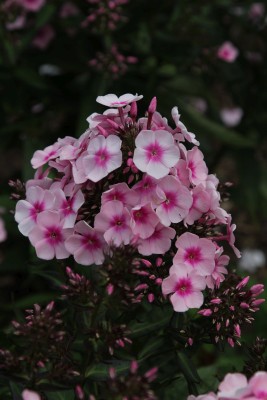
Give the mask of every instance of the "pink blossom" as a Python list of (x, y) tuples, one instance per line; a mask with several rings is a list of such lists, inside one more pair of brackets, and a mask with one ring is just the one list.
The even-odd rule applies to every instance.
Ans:
[(178, 267), (173, 266), (170, 271), (170, 275), (162, 281), (162, 291), (164, 295), (172, 294), (170, 297), (171, 302), (175, 311), (180, 312), (184, 312), (191, 308), (200, 308), (204, 301), (204, 297), (201, 291), (205, 289), (206, 284), (205, 282), (205, 278), (198, 275), (193, 272), (190, 274)]
[(250, 7), (248, 15), (252, 20), (256, 21), (262, 17), (264, 16), (265, 10), (265, 6), (263, 2), (254, 2)]
[(132, 218), (131, 219), (131, 224), (132, 230), (134, 235), (138, 235), (141, 239), (146, 239), (152, 235), (155, 230), (156, 225), (159, 223), (159, 219), (154, 211), (151, 206), (151, 205), (148, 204), (144, 206), (137, 206), (132, 209), (131, 214)]
[(22, 395), (22, 399), (25, 400), (41, 400), (41, 398), (39, 394), (33, 391), (26, 389), (24, 391), (23, 389)]
[(267, 398), (267, 372), (260, 371), (256, 373), (255, 373), (253, 377), (249, 380), (249, 384), (248, 386), (249, 388), (252, 392), (256, 399), (266, 400)]
[(243, 396), (247, 394), (247, 388), (248, 384), (247, 379), (243, 374), (239, 373), (230, 373), (226, 375), (224, 379), (219, 386), (218, 398), (221, 400), (225, 400), (229, 399), (230, 400), (241, 399), (245, 398)]
[(172, 134), (166, 131), (162, 130), (153, 131), (149, 130), (143, 130), (138, 135), (135, 142), (136, 146), (134, 153), (133, 160), (136, 166), (140, 171), (145, 172), (149, 175), (157, 179), (159, 179), (165, 176), (170, 172), (170, 168), (174, 166), (179, 159), (179, 148), (175, 144)]
[(195, 270), (197, 274), (203, 276), (210, 275), (214, 269), (215, 265), (215, 257), (216, 247), (211, 240), (204, 238), (200, 238), (196, 235), (190, 232), (186, 232), (179, 237), (176, 242), (176, 246), (178, 249), (173, 261), (175, 265), (181, 268), (181, 270), (191, 271)]
[(26, 196), (26, 200), (19, 200), (16, 206), (15, 215), (15, 220), (19, 223), (18, 227), (20, 231), (24, 236), (28, 236), (32, 230), (36, 226), (37, 220), (37, 216), (42, 212), (46, 210), (51, 210), (54, 206), (54, 201), (55, 199), (53, 193), (40, 187), (36, 186), (37, 187), (32, 186), (27, 189)]
[(146, 174), (144, 174), (143, 178), (137, 183), (133, 186), (134, 191), (140, 196), (139, 201), (140, 205), (144, 205), (150, 202), (153, 202), (156, 196), (156, 190), (158, 181), (150, 176)]
[(123, 107), (133, 102), (135, 102), (143, 98), (143, 95), (139, 95), (137, 94), (135, 95), (128, 93), (119, 97), (114, 94), (108, 94), (104, 96), (98, 96), (96, 100), (99, 103), (108, 107)]
[(58, 143), (54, 143), (56, 144), (47, 147), (43, 150), (36, 150), (31, 160), (31, 163), (33, 168), (36, 169), (46, 164), (49, 160), (57, 158), (57, 157), (59, 154), (59, 147)]
[(66, 195), (62, 189), (58, 189), (54, 191), (55, 199), (55, 209), (59, 212), (61, 216), (64, 221), (63, 228), (73, 228), (76, 220), (78, 211), (84, 202), (84, 196), (80, 189), (75, 194), (66, 197)]
[(40, 10), (44, 5), (46, 1), (47, 0), (19, 0), (19, 4), (25, 9), (28, 11), (36, 12)]
[(201, 184), (192, 189), (192, 191), (193, 201), (188, 214), (184, 220), (185, 224), (191, 225), (205, 213), (209, 211), (210, 207), (210, 196), (209, 194)]
[(36, 47), (40, 49), (40, 50), (44, 50), (49, 46), (50, 42), (54, 39), (55, 35), (55, 32), (51, 25), (47, 25), (43, 27), (37, 32), (37, 34), (33, 40), (32, 44)]
[(176, 233), (174, 229), (169, 227), (166, 227), (160, 223), (158, 223), (153, 234), (149, 238), (140, 240), (138, 245), (138, 249), (139, 253), (143, 255), (160, 254), (164, 254), (170, 249), (171, 245), (171, 241), (175, 236)]
[(241, 257), (241, 253), (240, 252), (237, 248), (234, 243), (235, 243), (235, 237), (233, 232), (234, 232), (236, 228), (236, 224), (232, 224), (231, 226), (232, 217), (229, 213), (227, 220), (227, 239), (229, 243), (229, 244), (232, 248), (236, 256), (239, 258)]
[(130, 227), (130, 214), (127, 208), (120, 201), (114, 200), (106, 203), (101, 207), (100, 212), (96, 216), (94, 225), (97, 230), (104, 233), (104, 238), (108, 244), (114, 244), (118, 246), (122, 244), (129, 244), (133, 236), (132, 231)]
[(195, 146), (193, 149), (188, 151), (187, 154), (187, 166), (189, 170), (189, 175), (191, 182), (195, 185), (197, 185), (201, 183), (207, 179), (208, 173), (208, 169), (203, 159), (204, 157), (202, 152)]
[(215, 265), (214, 269), (210, 275), (206, 277), (206, 281), (207, 285), (210, 289), (213, 289), (215, 285), (217, 286), (222, 282), (224, 281), (225, 277), (224, 277), (228, 272), (226, 268), (225, 267), (229, 264), (230, 258), (229, 256), (222, 254), (223, 252), (223, 247), (220, 248), (216, 250), (215, 259)]
[(112, 171), (120, 167), (122, 163), (122, 153), (120, 149), (122, 141), (116, 135), (111, 135), (106, 138), (100, 135), (91, 140), (88, 147), (87, 152), (89, 154), (84, 157), (83, 162), (85, 173), (88, 179), (92, 180), (93, 182), (97, 182), (106, 176)]
[(124, 182), (120, 182), (122, 183), (115, 184), (110, 186), (108, 190), (103, 193), (101, 199), (102, 204), (103, 204), (109, 201), (116, 200), (122, 202), (125, 206), (129, 207), (133, 207), (139, 204), (139, 195), (134, 190), (130, 189), (126, 183)]
[(37, 221), (36, 225), (29, 235), (30, 243), (35, 247), (37, 255), (40, 259), (50, 260), (55, 257), (58, 259), (64, 259), (68, 257), (70, 253), (65, 249), (64, 243), (68, 236), (72, 233), (72, 229), (63, 229), (64, 220), (61, 220), (58, 212), (52, 211), (44, 211), (37, 215)]
[(238, 56), (239, 52), (239, 51), (231, 42), (227, 41), (226, 41), (218, 48), (217, 53), (217, 57), (222, 60), (226, 62), (231, 63), (235, 61)]
[(188, 213), (193, 201), (192, 196), (189, 190), (184, 186), (180, 183), (178, 179), (172, 176), (166, 176), (158, 183), (157, 193), (160, 203), (156, 209), (156, 212), (160, 220), (163, 225), (168, 226), (172, 223), (177, 223), (183, 220), (183, 218), (187, 216)]
[(225, 108), (221, 109), (220, 113), (220, 117), (222, 121), (226, 126), (231, 127), (235, 127), (235, 126), (239, 125), (240, 122), (243, 116), (243, 110), (239, 107), (235, 107), (233, 108)]
[(103, 251), (105, 247), (105, 243), (102, 235), (90, 226), (84, 221), (79, 221), (75, 226), (73, 235), (69, 236), (65, 243), (66, 250), (73, 254), (76, 262), (82, 265), (89, 265), (93, 264), (100, 265), (104, 262), (104, 255)]
[(188, 132), (188, 131), (184, 124), (180, 121), (180, 117), (181, 115), (179, 114), (178, 107), (174, 107), (171, 112), (173, 120), (174, 120), (176, 126), (175, 133), (175, 138), (176, 136), (179, 141), (184, 141), (185, 139), (189, 142), (195, 144), (197, 147), (199, 144), (199, 140), (198, 142), (195, 138), (195, 134)]

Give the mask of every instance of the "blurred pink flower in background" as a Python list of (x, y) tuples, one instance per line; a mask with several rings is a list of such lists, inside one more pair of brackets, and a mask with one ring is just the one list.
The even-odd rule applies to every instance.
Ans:
[(37, 34), (33, 40), (32, 44), (36, 47), (42, 50), (44, 50), (49, 46), (50, 42), (54, 39), (55, 35), (55, 31), (54, 30), (50, 25), (46, 25), (39, 30)]
[(231, 42), (227, 41), (226, 41), (218, 48), (217, 53), (217, 57), (222, 60), (226, 62), (231, 63), (235, 61), (238, 56), (239, 52), (239, 51)]
[(22, 399), (25, 400), (41, 400), (41, 398), (39, 394), (30, 390), (26, 389), (22, 392)]
[(233, 107), (235, 108), (224, 108), (220, 110), (220, 117), (222, 121), (226, 126), (230, 127), (234, 127), (238, 125), (240, 123), (244, 113), (243, 112), (242, 108), (238, 107)]
[(74, 16), (80, 13), (79, 9), (77, 7), (74, 3), (70, 2), (67, 2), (63, 4), (60, 10), (59, 15), (62, 18), (66, 18)]
[(249, 17), (253, 20), (256, 21), (261, 18), (264, 15), (265, 11), (265, 5), (261, 2), (256, 2), (251, 5), (251, 6), (248, 13)]
[(6, 240), (7, 236), (7, 234), (3, 220), (0, 217), (0, 242), (2, 242)]
[(24, 8), (29, 11), (36, 12), (38, 12), (44, 5), (46, 1), (47, 0), (18, 0), (18, 4), (20, 5)]

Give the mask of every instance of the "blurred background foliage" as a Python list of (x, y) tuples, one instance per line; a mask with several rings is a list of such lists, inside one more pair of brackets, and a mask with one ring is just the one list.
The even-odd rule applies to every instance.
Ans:
[[(196, 134), (210, 170), (222, 180), (235, 183), (227, 206), (238, 226), (237, 233), (239, 248), (261, 251), (260, 255), (243, 262), (243, 268), (251, 269), (256, 282), (266, 282), (265, 255), (267, 242), (267, 139), (266, 135), (267, 117), (267, 13), (262, 2), (257, 10), (253, 1), (222, 0), (189, 2), (185, 0), (155, 0), (151, 1), (131, 0), (121, 6), (119, 13), (122, 17), (112, 29), (108, 24), (110, 15), (90, 21), (89, 16), (95, 13), (99, 2), (76, 0), (72, 4), (72, 12), (63, 12), (66, 2), (62, 0), (45, 1), (39, 12), (22, 12), (20, 7), (2, 1), (0, 7), (0, 93), (1, 99), (0, 124), (0, 204), (8, 235), (7, 240), (1, 244), (0, 285), (1, 292), (0, 321), (2, 327), (6, 327), (10, 320), (21, 315), (24, 309), (36, 302), (44, 304), (55, 296), (57, 288), (51, 284), (55, 263), (42, 263), (36, 259), (27, 239), (19, 233), (11, 211), (15, 205), (10, 198), (9, 179), (25, 181), (33, 176), (30, 160), (34, 151), (52, 143), (59, 137), (81, 135), (87, 127), (86, 119), (90, 113), (104, 111), (95, 101), (96, 96), (111, 93), (119, 95), (129, 92), (143, 94), (145, 99), (138, 105), (144, 112), (152, 96), (157, 96), (159, 112), (170, 119), (170, 108), (177, 105), (187, 128)], [(203, 359), (207, 360), (202, 372), (210, 376), (210, 364), (229, 371), (229, 356), (235, 368), (240, 368), (244, 350), (229, 350), (224, 357), (220, 357), (208, 348), (197, 355), (200, 366)], [(218, 58), (218, 48), (228, 40), (238, 49), (238, 56), (232, 63)], [(256, 335), (264, 335), (267, 329), (265, 305), (248, 335), (249, 342)], [(235, 111), (239, 110), (239, 117), (233, 121), (223, 117), (223, 110)], [(23, 14), (24, 21), (18, 29), (14, 25)]]

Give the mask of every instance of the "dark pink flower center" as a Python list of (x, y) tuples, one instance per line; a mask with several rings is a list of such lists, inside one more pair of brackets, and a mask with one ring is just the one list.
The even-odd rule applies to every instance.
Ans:
[(175, 292), (181, 296), (186, 296), (192, 293), (192, 286), (191, 282), (189, 278), (181, 278), (177, 283), (175, 287)]
[(163, 150), (161, 146), (156, 142), (152, 144), (151, 144), (145, 148), (145, 149), (147, 153), (147, 157), (148, 161), (152, 161), (150, 160), (157, 161), (161, 161), (163, 153)]
[(111, 227), (114, 227), (116, 229), (120, 229), (124, 228), (125, 222), (125, 217), (122, 215), (116, 215), (118, 216), (114, 216), (111, 222)]
[(60, 228), (56, 226), (52, 226), (48, 228), (47, 227), (46, 236), (46, 237), (51, 245), (56, 245), (61, 242), (63, 241), (62, 233)]
[(97, 164), (102, 167), (106, 165), (110, 158), (110, 156), (108, 152), (105, 148), (101, 148), (103, 149), (99, 149), (95, 154), (95, 158), (96, 164)]
[(93, 250), (100, 249), (101, 247), (101, 245), (99, 239), (94, 235), (88, 235), (84, 237), (83, 238), (83, 245), (87, 247), (88, 249)]
[(37, 215), (44, 210), (44, 204), (45, 203), (41, 202), (38, 201), (33, 204), (33, 207), (30, 212), (32, 218), (36, 221)]
[(142, 209), (138, 210), (135, 210), (133, 213), (134, 220), (137, 222), (146, 223), (148, 214), (146, 210)]
[(170, 208), (176, 204), (176, 194), (172, 192), (165, 192), (166, 199), (165, 200), (163, 204), (163, 205), (165, 209)]
[(201, 249), (198, 247), (191, 247), (185, 250), (184, 258), (184, 261), (188, 263), (193, 267), (197, 264), (202, 260), (201, 253)]
[(69, 198), (71, 199), (65, 200), (62, 204), (62, 208), (64, 216), (68, 216), (68, 215), (73, 213), (73, 198)]

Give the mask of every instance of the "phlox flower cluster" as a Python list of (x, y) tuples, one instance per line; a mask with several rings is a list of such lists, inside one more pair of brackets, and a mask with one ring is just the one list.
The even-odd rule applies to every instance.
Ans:
[(113, 94), (97, 97), (97, 102), (108, 108), (101, 114), (94, 113), (87, 118), (89, 126), (85, 133), (78, 139), (68, 136), (45, 148), (34, 153), (31, 163), (36, 172), (34, 178), (26, 183), (26, 198), (18, 201), (15, 216), (20, 232), (29, 238), (39, 258), (49, 260), (54, 258), (65, 259), (72, 255), (77, 263), (84, 265), (101, 265), (109, 248), (129, 245), (134, 246), (142, 258), (157, 255), (164, 256), (169, 262), (169, 276), (163, 280), (162, 289), (164, 295), (172, 294), (170, 298), (175, 311), (183, 312), (191, 308), (199, 308), (203, 303), (203, 289), (218, 287), (223, 280), (230, 257), (223, 254), (223, 247), (218, 242), (228, 242), (239, 258), (240, 254), (236, 247), (234, 234), (235, 226), (231, 222), (231, 217), (221, 206), (221, 198), (218, 188), (219, 180), (209, 173), (197, 140), (181, 121), (177, 106), (172, 109), (172, 124), (156, 110), (157, 100), (153, 98), (144, 117), (137, 118), (137, 101), (143, 99), (141, 95), (126, 94), (119, 97)]
[(83, 26), (88, 26), (93, 31), (114, 31), (117, 27), (118, 24), (126, 20), (126, 18), (123, 14), (122, 10), (122, 6), (128, 3), (128, 0), (88, 0), (88, 2), (91, 6), (90, 14), (89, 14), (84, 22)]
[(219, 388), (217, 394), (211, 392), (203, 395), (197, 396), (189, 396), (187, 400), (225, 400), (229, 399), (234, 400), (256, 400), (260, 399), (262, 400), (267, 398), (267, 372), (259, 371), (254, 374), (248, 381), (247, 377), (241, 373), (230, 373), (225, 376), (224, 380), (220, 383)]

